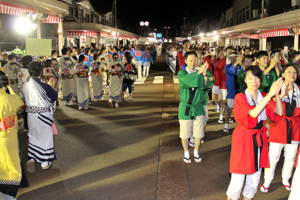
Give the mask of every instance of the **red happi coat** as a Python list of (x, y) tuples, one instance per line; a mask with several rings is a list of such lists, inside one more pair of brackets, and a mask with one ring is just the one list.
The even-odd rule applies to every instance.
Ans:
[(269, 142), (279, 143), (283, 144), (287, 144), (287, 124), (286, 120), (288, 120), (289, 121), (290, 127), (292, 130), (292, 138), (291, 136), (292, 141), (300, 141), (300, 108), (299, 108), (296, 106), (295, 108), (293, 117), (287, 117), (286, 114), (286, 107), (285, 102), (282, 102), (283, 106), (283, 112), (284, 110), (282, 117), (279, 122), (275, 123), (271, 122), (270, 125), (269, 138)]
[(218, 66), (220, 62), (220, 61), (217, 57), (215, 60), (214, 58), (213, 64), (214, 70), (213, 74), (215, 79), (215, 83), (214, 84), (215, 86), (219, 86), (220, 82), (218, 70)]
[(226, 83), (227, 78), (225, 72), (226, 61), (226, 57), (225, 57), (221, 59), (219, 63), (218, 67), (219, 81), (220, 79), (219, 84), (219, 88), (222, 89), (227, 89), (225, 85)]
[[(248, 114), (250, 110), (254, 109), (256, 106), (250, 106), (244, 93), (240, 93), (235, 96), (234, 103), (234, 116), (237, 123), (237, 126), (233, 132), (232, 137), (231, 151), (230, 162), (230, 173), (243, 174), (252, 174), (256, 172), (255, 165), (254, 138), (255, 138), (259, 147), (261, 147), (260, 168), (270, 168), (268, 150), (268, 141), (266, 133), (267, 129), (264, 125), (261, 129), (253, 129), (257, 124), (259, 118), (253, 118)], [(274, 109), (276, 108), (276, 104), (272, 99), (266, 107), (266, 114), (268, 118), (275, 122), (279, 121), (281, 117), (274, 113)], [(262, 92), (263, 97), (265, 97), (267, 93)], [(266, 119), (263, 123), (265, 124)]]
[(177, 57), (179, 65), (179, 71), (181, 71), (182, 65), (186, 64), (185, 63), (185, 59), (183, 53), (183, 51), (179, 51), (177, 54)]
[(206, 63), (207, 61), (208, 65), (208, 70), (209, 68), (211, 72), (213, 72), (212, 67), (211, 57), (212, 56), (208, 55), (204, 57), (203, 63)]

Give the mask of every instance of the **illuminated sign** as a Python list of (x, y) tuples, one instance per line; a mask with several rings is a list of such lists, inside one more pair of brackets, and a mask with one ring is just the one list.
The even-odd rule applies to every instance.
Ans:
[(161, 38), (162, 37), (162, 33), (157, 33), (156, 36), (157, 38)]

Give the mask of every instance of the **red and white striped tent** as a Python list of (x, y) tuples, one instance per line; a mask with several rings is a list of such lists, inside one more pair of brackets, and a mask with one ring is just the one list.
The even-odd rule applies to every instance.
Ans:
[[(1, 1), (0, 2), (0, 13), (12, 15), (21, 15), (25, 12), (32, 12), (30, 13), (38, 12), (33, 9), (29, 7), (18, 6), (16, 5)], [(45, 21), (42, 22), (44, 23), (62, 23), (62, 18), (60, 17), (49, 15), (48, 16)]]
[(276, 37), (287, 36), (291, 36), (291, 35), (287, 28), (283, 29), (277, 29), (273, 30), (265, 31), (260, 32), (259, 38), (262, 39), (264, 39), (268, 37)]
[(100, 36), (100, 32), (90, 31), (67, 31), (67, 36), (71, 37), (84, 36), (94, 37), (98, 37)]

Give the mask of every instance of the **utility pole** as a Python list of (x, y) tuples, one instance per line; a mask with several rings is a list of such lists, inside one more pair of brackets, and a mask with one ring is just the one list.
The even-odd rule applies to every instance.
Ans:
[(114, 7), (115, 11), (114, 16), (115, 14), (114, 18), (115, 16), (115, 28), (117, 28), (117, 0), (114, 0)]

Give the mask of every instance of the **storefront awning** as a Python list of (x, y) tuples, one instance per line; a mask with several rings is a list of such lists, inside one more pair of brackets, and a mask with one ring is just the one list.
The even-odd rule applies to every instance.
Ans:
[[(16, 5), (1, 1), (0, 2), (0, 13), (4, 14), (15, 15), (21, 15), (25, 12), (32, 12), (30, 13), (36, 12), (38, 12), (29, 7), (18, 6)], [(62, 18), (60, 17), (55, 16), (51, 15), (47, 15), (49, 16), (45, 19), (46, 20), (41, 22), (43, 23), (62, 23)]]
[(264, 39), (268, 37), (276, 37), (287, 36), (291, 36), (290, 31), (289, 33), (288, 29), (274, 29), (276, 30), (263, 31), (260, 33), (259, 38), (261, 39), (265, 38)]
[(100, 36), (100, 32), (83, 31), (82, 31), (67, 31), (67, 36), (71, 37), (84, 36), (94, 37), (98, 37)]

